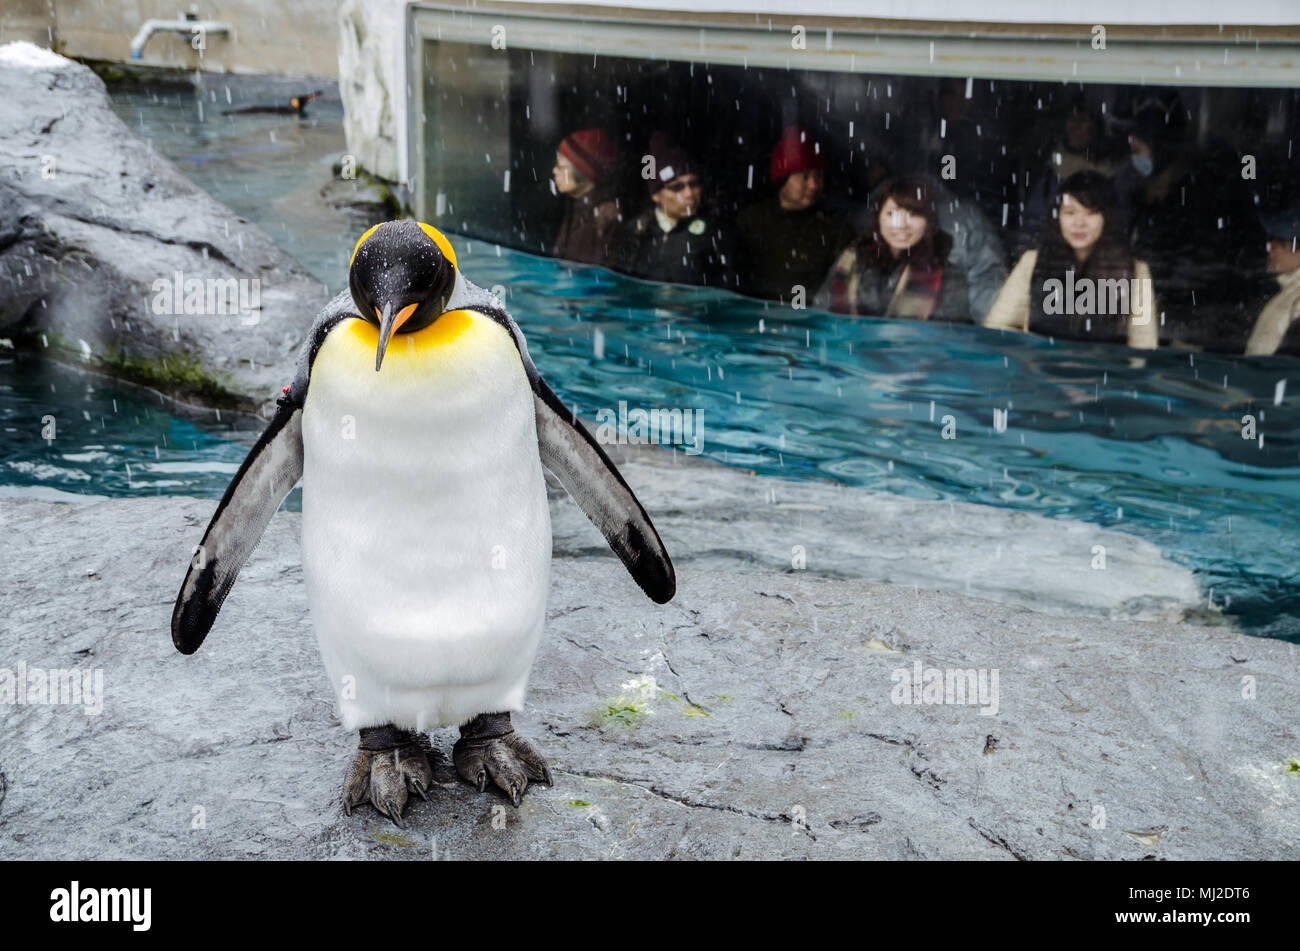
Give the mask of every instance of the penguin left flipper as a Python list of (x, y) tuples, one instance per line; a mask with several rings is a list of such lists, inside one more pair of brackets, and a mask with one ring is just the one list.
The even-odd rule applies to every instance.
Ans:
[(512, 336), (534, 394), (536, 425), (541, 461), (558, 479), (604, 536), (642, 590), (657, 603), (667, 603), (675, 594), (675, 572), (666, 550), (647, 513), (606, 453), (543, 379), (529, 355), (524, 334), (496, 297), (469, 281), (457, 270), (455, 287), (446, 309), (463, 308), (476, 311), (500, 323)]
[(675, 572), (666, 550), (647, 513), (600, 445), (535, 371), (532, 375), (539, 446), (542, 463), (556, 476), (594, 524), (598, 527), (636, 582), (654, 602), (664, 604), (675, 595)]

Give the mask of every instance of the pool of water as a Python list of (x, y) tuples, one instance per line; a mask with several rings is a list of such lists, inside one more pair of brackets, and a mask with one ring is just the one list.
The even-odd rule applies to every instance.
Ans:
[[(320, 279), (337, 289), (344, 283), (352, 243), (345, 240), (346, 232), (366, 225), (355, 212), (335, 210), (321, 201), (320, 190), (333, 176), (332, 168), (347, 151), (342, 125), (343, 111), (336, 84), (288, 78), (206, 75), (199, 86), (109, 87), (113, 109), (129, 128), (175, 164), (190, 180), (260, 227)], [(225, 114), (228, 110), (287, 104), (292, 97), (320, 91), (301, 117), (266, 114)]]
[[(1123, 348), (1045, 340), (969, 327), (846, 318), (779, 307), (717, 291), (656, 285), (454, 237), (464, 271), (479, 284), (498, 287), (527, 335), (536, 362), (556, 390), (587, 419), (620, 405), (701, 412), (703, 454), (722, 462), (792, 479), (829, 479), (918, 498), (958, 500), (1093, 522), (1143, 535), (1196, 572), (1209, 596), (1258, 634), (1300, 637), (1300, 536), (1293, 517), (1300, 495), (1300, 362), (1287, 358), (1256, 359), (1163, 351), (1139, 357)], [(140, 390), (0, 352), (0, 493), (42, 497), (176, 493), (219, 496), (241, 460), (252, 433), (244, 420), (187, 420)], [(118, 111), (208, 190), (276, 237), (332, 288), (342, 286), (347, 255), (363, 222), (303, 201), (343, 148), (338, 118), (321, 109), (309, 134), (284, 117), (198, 117), (193, 99), (137, 92), (115, 94)], [(246, 152), (274, 130), (289, 154)], [(52, 443), (39, 438), (41, 416), (54, 413), (61, 427)]]

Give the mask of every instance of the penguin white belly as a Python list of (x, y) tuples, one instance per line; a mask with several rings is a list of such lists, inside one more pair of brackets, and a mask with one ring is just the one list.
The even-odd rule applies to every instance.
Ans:
[(303, 416), (303, 564), (314, 628), (347, 730), (389, 723), (412, 730), (459, 724), (480, 713), (520, 710), (544, 620), (551, 550), (550, 520), (537, 440), (533, 394), (514, 343), (505, 328), (474, 312), (454, 311), (416, 333), (394, 335), (379, 373), (374, 368), (377, 329), (362, 320), (346, 320), (328, 334), (314, 361)]

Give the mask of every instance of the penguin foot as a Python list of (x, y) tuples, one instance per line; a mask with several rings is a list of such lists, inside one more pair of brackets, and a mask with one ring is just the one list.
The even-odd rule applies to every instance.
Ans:
[(376, 809), (400, 828), (406, 828), (402, 813), (408, 800), (408, 788), (427, 801), (427, 790), (431, 786), (433, 775), (428, 759), (412, 734), (389, 725), (361, 730), (361, 742), (346, 772), (342, 792), (344, 812), (351, 817), (353, 808), (368, 800)]
[(461, 737), (453, 746), (453, 762), (460, 777), (484, 792), (489, 779), (509, 797), (515, 807), (519, 806), (530, 778), (553, 786), (552, 776), (546, 762), (529, 741), (514, 732), (509, 713), (481, 714), (461, 729)]

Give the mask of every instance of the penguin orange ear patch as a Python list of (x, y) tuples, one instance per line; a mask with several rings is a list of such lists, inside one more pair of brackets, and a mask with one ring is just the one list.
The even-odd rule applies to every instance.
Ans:
[(350, 268), (361, 246), (381, 225), (378, 224), (371, 227), (362, 234), (355, 246), (349, 261)]
[(441, 232), (426, 223), (418, 222), (420, 228), (438, 245), (444, 256), (454, 267), (458, 267), (455, 253), (450, 243)]

